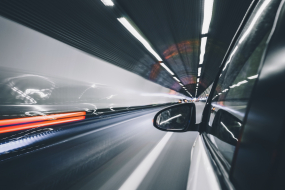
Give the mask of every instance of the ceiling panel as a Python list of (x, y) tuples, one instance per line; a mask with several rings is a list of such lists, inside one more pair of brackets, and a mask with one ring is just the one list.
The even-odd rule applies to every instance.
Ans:
[[(128, 70), (163, 86), (185, 94), (185, 92), (181, 87), (164, 68), (162, 68), (154, 56), (129, 32), (126, 29), (117, 19), (123, 16), (130, 19), (163, 60), (166, 65), (170, 68), (186, 87), (191, 94), (195, 94), (197, 74), (200, 50), (201, 28), (203, 17), (203, 9), (204, 1), (198, 0), (114, 0), (115, 6), (111, 7), (107, 7), (99, 0), (28, 0), (24, 1), (14, 0), (2, 0), (0, 3), (0, 15), (13, 20), (36, 30), (81, 50), (105, 60), (124, 69)], [(234, 34), (238, 27), (250, 3), (248, 0), (214, 0), (213, 14), (209, 32), (207, 35), (208, 39), (198, 94), (202, 93), (213, 81), (219, 66)]]

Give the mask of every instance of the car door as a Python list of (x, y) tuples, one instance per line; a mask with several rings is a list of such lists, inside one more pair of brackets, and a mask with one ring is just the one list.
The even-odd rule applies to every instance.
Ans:
[[(201, 138), (213, 170), (216, 178), (219, 183), (221, 189), (235, 189), (236, 187), (232, 182), (232, 176), (233, 170), (232, 165), (234, 157), (238, 150), (236, 148), (242, 136), (241, 132), (242, 128), (246, 123), (246, 119), (247, 110), (250, 104), (252, 93), (262, 69), (263, 60), (275, 19), (280, 3), (278, 0), (262, 0), (257, 2), (247, 21), (232, 46), (227, 58), (221, 66), (219, 74), (214, 84), (205, 109), (203, 115), (203, 120), (200, 139)], [(196, 177), (200, 184), (204, 176)], [(191, 163), (191, 167), (196, 164), (195, 161)], [(193, 148), (195, 152), (196, 147)], [(209, 114), (206, 113), (208, 110)]]
[[(279, 187), (283, 179), (278, 174), (285, 174), (285, 162), (281, 159), (285, 157), (284, 122), (285, 110), (285, 101), (279, 101), (275, 98), (273, 103), (278, 109), (271, 106), (270, 100), (265, 97), (277, 97), (284, 99), (285, 93), (283, 89), (285, 78), (285, 67), (284, 63), (285, 47), (285, 24), (285, 11), (284, 0), (261, 0), (253, 2), (233, 40), (222, 64), (219, 72), (214, 82), (203, 112), (201, 123), (195, 125), (195, 104), (185, 104), (183, 110), (181, 105), (167, 108), (158, 112), (154, 119), (154, 126), (160, 130), (177, 132), (196, 131), (200, 132), (193, 146), (190, 158), (191, 162), (188, 179), (187, 189), (269, 189), (268, 187)], [(171, 125), (188, 110), (182, 124), (176, 123), (177, 127)], [(174, 110), (172, 114), (162, 117), (163, 113)], [(273, 92), (263, 92), (262, 89), (269, 89)], [(268, 127), (271, 121), (275, 125)], [(272, 46), (271, 39), (275, 41)], [(276, 31), (277, 37), (273, 38)], [(275, 115), (268, 113), (273, 111)]]

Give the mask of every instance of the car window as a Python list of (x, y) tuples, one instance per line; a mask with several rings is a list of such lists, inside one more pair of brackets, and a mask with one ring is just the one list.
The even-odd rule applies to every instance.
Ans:
[[(218, 83), (212, 100), (212, 110), (209, 123), (208, 136), (213, 143), (229, 163), (231, 163), (235, 148), (235, 143), (239, 137), (239, 133), (252, 90), (255, 82), (258, 78), (258, 72), (266, 45), (267, 40), (273, 24), (275, 15), (280, 2), (276, 1), (265, 0), (259, 2), (249, 19), (228, 58), (222, 72), (219, 77)], [(230, 124), (226, 126), (225, 121)], [(219, 110), (223, 110), (225, 112), (220, 112)]]

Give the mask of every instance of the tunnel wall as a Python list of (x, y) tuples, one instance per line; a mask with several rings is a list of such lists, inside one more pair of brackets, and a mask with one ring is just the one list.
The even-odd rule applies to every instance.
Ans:
[(124, 107), (174, 102), (186, 97), (128, 71), (122, 69), (109, 63), (47, 36), (24, 26), (2, 17), (0, 17), (0, 39), (1, 43), (0, 50), (0, 67), (1, 93), (0, 91), (1, 106), (11, 109), (23, 108), (22, 112), (29, 110), (36, 111), (42, 111), (79, 110), (83, 109)]

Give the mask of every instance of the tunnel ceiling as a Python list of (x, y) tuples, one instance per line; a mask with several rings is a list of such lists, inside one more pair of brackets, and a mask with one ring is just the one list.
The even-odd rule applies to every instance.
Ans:
[(200, 47), (202, 34), (201, 33), (203, 18), (204, 2), (200, 0), (123, 0), (113, 1), (115, 5), (111, 7), (105, 5), (99, 0), (29, 0), (25, 1), (13, 0), (0, 1), (0, 14), (5, 17), (27, 26), (90, 54), (94, 55), (122, 68), (128, 70), (163, 86), (187, 95), (176, 80), (163, 68), (157, 60), (117, 19), (125, 16), (151, 45), (156, 53), (162, 58), (162, 62), (169, 67), (192, 95), (195, 95), (195, 91), (198, 72), (198, 67), (201, 66), (202, 70), (197, 95), (198, 96), (212, 83), (227, 49), (251, 1), (247, 0), (214, 0), (212, 16), (208, 34), (202, 35), (208, 38), (206, 46), (206, 50), (203, 64), (199, 65)]

